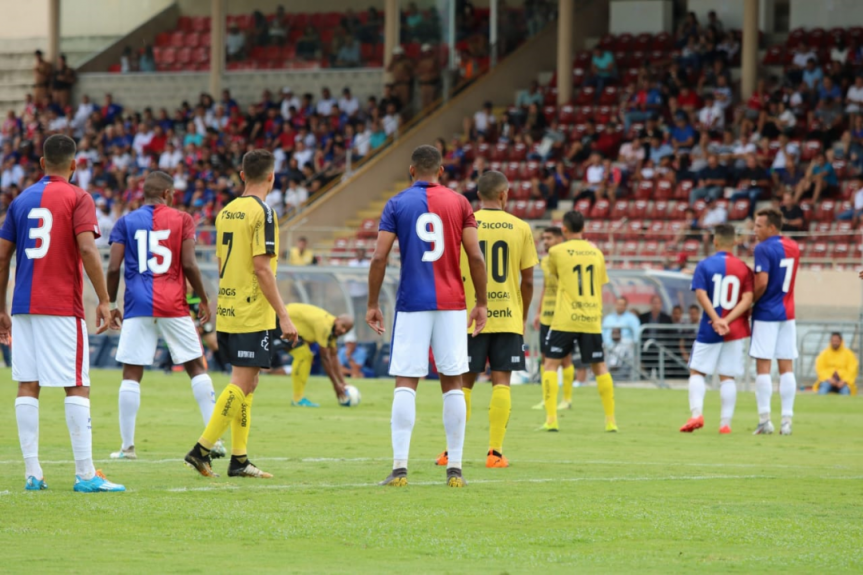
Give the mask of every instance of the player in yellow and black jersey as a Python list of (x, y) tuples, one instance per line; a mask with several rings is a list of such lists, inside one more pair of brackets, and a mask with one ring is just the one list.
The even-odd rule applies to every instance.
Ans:
[[(218, 348), (233, 366), (231, 381), (218, 398), (211, 418), (201, 437), (185, 458), (185, 462), (204, 476), (217, 476), (211, 468), (210, 453), (214, 444), (231, 426), (232, 454), (228, 470), (229, 476), (266, 478), (273, 476), (260, 470), (249, 461), (247, 450), (252, 401), (260, 369), (271, 367), (272, 340), (277, 334), (296, 343), (298, 335), (281, 298), (275, 279), (278, 248), (278, 225), (275, 213), (264, 201), (272, 189), (274, 181), (274, 156), (266, 150), (253, 150), (244, 155), (241, 176), (245, 184), (244, 194), (227, 205), (219, 214), (216, 221), (219, 288), (216, 324)], [(275, 331), (277, 317), (281, 333)]]
[(597, 247), (583, 238), (584, 218), (580, 212), (572, 211), (565, 214), (563, 233), (566, 241), (551, 248), (548, 257), (548, 274), (558, 279), (557, 300), (553, 319), (549, 330), (546, 335), (546, 356), (542, 381), (547, 419), (542, 429), (555, 432), (559, 428), (557, 416), (557, 372), (564, 358), (569, 357), (578, 347), (583, 362), (590, 365), (595, 375), (605, 414), (607, 431), (617, 431), (614, 415), (613, 381), (604, 361), (602, 334), (602, 287), (609, 281), (603, 254)]
[[(508, 462), (502, 455), (502, 445), (511, 409), (510, 380), (512, 371), (525, 369), (524, 327), (533, 292), (533, 267), (539, 262), (530, 225), (504, 211), (510, 185), (502, 173), (488, 170), (478, 180), (478, 192), (482, 206), (475, 214), (478, 226), (478, 240), (486, 261), (488, 281), (487, 285), (488, 313), (486, 326), (476, 337), (468, 336), (469, 373), (462, 375), (462, 382), (469, 420), (471, 392), (478, 373), (484, 372), (487, 364), (491, 367), (492, 395), (489, 411), (490, 439), (486, 467), (508, 467)], [(469, 307), (476, 301), (476, 292), (470, 277), (467, 255), (462, 251), (461, 266), (466, 298)], [(440, 465), (446, 464), (446, 452), (436, 461)], [(469, 326), (467, 333), (473, 333), (473, 327)]]
[[(540, 263), (544, 278), (543, 289), (541, 293), (540, 304), (534, 319), (534, 329), (540, 333), (540, 350), (544, 361), (547, 348), (545, 341), (553, 319), (557, 298), (557, 278), (549, 273), (548, 268), (549, 258), (547, 254)], [(572, 356), (567, 356), (562, 359), (562, 378), (563, 398), (557, 409), (571, 409), (573, 384), (576, 378), (580, 385), (585, 385), (587, 378), (587, 371), (584, 363), (577, 359), (577, 365), (573, 364)], [(554, 246), (564, 241), (562, 229), (554, 226), (544, 229), (541, 238), (547, 253)], [(545, 404), (544, 399), (532, 409), (540, 410), (544, 409)]]

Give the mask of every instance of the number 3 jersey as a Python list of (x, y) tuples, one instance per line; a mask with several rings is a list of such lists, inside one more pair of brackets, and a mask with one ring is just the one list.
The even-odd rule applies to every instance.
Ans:
[(395, 234), (398, 238), (401, 260), (400, 282), (398, 289), (396, 311), (410, 312), (444, 310), (466, 310), (460, 263), (460, 257), (463, 229), (477, 226), (472, 209), (465, 197), (437, 183), (415, 182), (413, 186), (403, 191), (388, 201), (381, 215), (379, 230)]
[(756, 245), (754, 252), (755, 273), (768, 273), (768, 280), (766, 290), (759, 300), (755, 302), (753, 309), (753, 319), (759, 321), (786, 321), (795, 319), (794, 287), (799, 264), (800, 254), (798, 244), (790, 238), (777, 235), (771, 237)]
[(120, 218), (111, 232), (110, 243), (123, 244), (125, 249), (124, 264), (125, 295), (124, 302), (124, 317), (181, 317), (189, 315), (184, 272), (182, 266), (182, 245), (185, 240), (195, 240), (194, 223), (189, 215), (162, 204), (144, 206)]
[[(705, 291), (717, 315), (724, 318), (739, 304), (742, 294), (753, 291), (753, 274), (746, 264), (727, 252), (719, 252), (701, 261), (696, 267), (691, 286), (692, 291), (700, 289)], [(710, 323), (710, 318), (706, 313), (702, 314), (696, 341), (710, 344), (743, 339), (750, 336), (749, 312), (748, 311), (729, 325), (730, 332), (723, 337), (718, 335)]]
[[(478, 227), (479, 245), (486, 261), (487, 275), (488, 319), (482, 333), (510, 333), (523, 334), (524, 328), (520, 270), (531, 268), (539, 262), (532, 233), (528, 224), (516, 217), (500, 209), (483, 209), (475, 213)], [(469, 269), (466, 253), (461, 249), (461, 271), (464, 282), (466, 300), (469, 307), (475, 305), (476, 295)], [(467, 333), (472, 333), (473, 327), (469, 325)]]
[(88, 193), (58, 177), (46, 175), (37, 183), (23, 191), (11, 204), (0, 233), (0, 237), (16, 245), (15, 283), (11, 313), (84, 318), (82, 262), (77, 243), (77, 234), (92, 232), (97, 239), (100, 235), (94, 201)]

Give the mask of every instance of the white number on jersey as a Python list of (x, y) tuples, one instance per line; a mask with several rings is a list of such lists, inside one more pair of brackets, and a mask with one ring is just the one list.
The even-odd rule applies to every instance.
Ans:
[[(168, 247), (160, 245), (159, 242), (168, 239), (170, 235), (170, 230), (161, 230), (157, 231), (137, 230), (134, 236), (137, 242), (138, 262), (139, 273), (145, 273), (149, 269), (154, 274), (162, 274), (167, 272), (170, 268), (172, 261), (172, 253)], [(148, 249), (153, 255), (148, 260)], [(161, 263), (159, 260), (156, 256), (161, 256)]]
[(718, 307), (725, 310), (732, 310), (739, 302), (740, 288), (741, 286), (739, 278), (735, 276), (724, 276), (720, 274), (715, 274), (712, 276), (713, 286), (713, 299), (712, 304), (714, 308)]
[(794, 258), (783, 258), (780, 262), (780, 268), (784, 268), (785, 274), (782, 286), (782, 290), (784, 293), (788, 293), (790, 289), (793, 272), (794, 264)]
[(51, 212), (46, 208), (31, 208), (28, 214), (28, 219), (42, 220), (42, 224), (37, 227), (33, 227), (29, 229), (29, 238), (42, 241), (38, 247), (24, 249), (26, 256), (30, 259), (40, 259), (46, 256), (50, 245), (50, 234), (53, 224), (53, 217)]
[(433, 262), (438, 260), (442, 257), (444, 250), (443, 225), (441, 218), (437, 214), (431, 213), (425, 213), (420, 215), (416, 223), (416, 231), (419, 239), (432, 244), (432, 249), (423, 253), (422, 260), (426, 262)]

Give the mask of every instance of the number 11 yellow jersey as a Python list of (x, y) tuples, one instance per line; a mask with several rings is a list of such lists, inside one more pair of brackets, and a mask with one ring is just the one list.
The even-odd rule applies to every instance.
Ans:
[[(478, 236), (480, 247), (486, 261), (487, 275), (488, 319), (482, 333), (508, 333), (523, 334), (524, 329), (523, 314), (523, 304), (529, 306), (530, 302), (522, 302), (521, 293), (521, 271), (534, 266), (539, 262), (533, 236), (529, 225), (518, 218), (502, 210), (496, 209), (483, 209), (475, 213), (478, 227)], [(465, 292), (468, 309), (476, 303), (476, 295), (470, 274), (466, 254), (462, 247), (461, 262), (461, 270), (465, 287)], [(467, 331), (472, 334), (472, 327)]]
[(549, 274), (557, 277), (558, 281), (557, 301), (551, 328), (554, 331), (597, 334), (602, 332), (602, 286), (609, 282), (603, 254), (597, 247), (584, 239), (572, 239), (549, 249), (548, 262)]

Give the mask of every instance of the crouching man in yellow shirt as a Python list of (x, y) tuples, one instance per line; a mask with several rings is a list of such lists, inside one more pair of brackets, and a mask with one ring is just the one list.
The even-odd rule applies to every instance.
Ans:
[(837, 332), (832, 334), (830, 346), (820, 353), (816, 361), (816, 371), (818, 379), (813, 389), (823, 395), (834, 393), (842, 395), (856, 395), (857, 389), (855, 384), (858, 373), (858, 360), (852, 351), (844, 346), (842, 335)]

